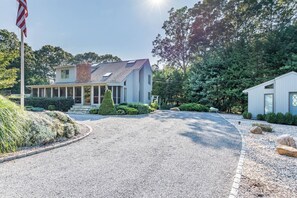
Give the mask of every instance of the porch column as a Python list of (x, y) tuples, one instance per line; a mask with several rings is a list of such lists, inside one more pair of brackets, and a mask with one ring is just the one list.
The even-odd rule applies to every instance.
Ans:
[(91, 105), (94, 105), (94, 87), (92, 84), (91, 89)]
[(84, 88), (85, 87), (81, 86), (81, 105), (85, 104), (84, 103), (83, 100), (84, 102)]
[(75, 87), (73, 87), (73, 100), (75, 100)]
[(99, 84), (98, 89), (99, 89), (98, 92), (98, 97), (99, 95), (98, 100), (98, 105), (102, 104), (101, 103), (101, 86)]
[(118, 87), (116, 85), (116, 102), (114, 103), (118, 104)]
[(68, 98), (68, 87), (65, 87), (65, 97)]
[(60, 97), (60, 87), (58, 87), (58, 97)]
[(37, 88), (37, 97), (40, 97), (39, 92), (40, 92), (39, 89), (41, 88)]
[(49, 97), (53, 98), (53, 87), (51, 87), (51, 96)]

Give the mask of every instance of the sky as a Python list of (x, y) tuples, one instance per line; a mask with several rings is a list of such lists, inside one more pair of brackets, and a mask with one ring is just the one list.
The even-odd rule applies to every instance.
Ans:
[[(158, 33), (163, 34), (162, 25), (165, 20), (168, 19), (168, 11), (173, 7), (177, 9), (185, 6), (192, 7), (199, 0), (27, 0), (29, 12), (29, 16), (27, 19), (27, 26), (28, 36), (25, 41), (35, 50), (39, 49), (44, 45), (48, 45), (59, 46), (74, 55), (79, 53), (90, 52), (95, 52), (100, 55), (106, 54), (110, 54), (118, 56), (123, 60), (129, 60), (145, 58), (149, 58), (152, 64), (156, 63), (158, 58), (152, 56), (151, 51), (153, 47), (152, 42)], [(20, 38), (20, 32), (15, 23), (18, 4), (16, 0), (0, 0), (0, 29), (7, 29), (8, 31), (15, 32)]]

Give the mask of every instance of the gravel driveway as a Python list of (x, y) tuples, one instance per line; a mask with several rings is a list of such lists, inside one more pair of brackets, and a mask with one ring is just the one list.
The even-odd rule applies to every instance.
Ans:
[(241, 146), (241, 139), (235, 128), (217, 114), (161, 111), (147, 116), (121, 117), (102, 117), (89, 115), (73, 117), (93, 127), (94, 131), (90, 136), (79, 142), (58, 149), (25, 158), (0, 164), (0, 197), (204, 197), (228, 197), (239, 158)]

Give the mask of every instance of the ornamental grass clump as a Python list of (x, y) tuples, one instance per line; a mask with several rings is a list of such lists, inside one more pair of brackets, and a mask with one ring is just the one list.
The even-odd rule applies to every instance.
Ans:
[(10, 101), (2, 96), (0, 96), (0, 153), (12, 152), (16, 150), (18, 147), (23, 145), (24, 139), (27, 133), (28, 133), (26, 125), (27, 123), (26, 113), (18, 106), (14, 103)]

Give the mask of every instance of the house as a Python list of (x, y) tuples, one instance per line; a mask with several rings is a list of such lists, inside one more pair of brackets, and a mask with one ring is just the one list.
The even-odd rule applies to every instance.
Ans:
[(263, 83), (245, 90), (243, 92), (248, 94), (248, 112), (252, 113), (253, 117), (255, 117), (259, 114), (266, 114), (272, 112), (277, 113), (279, 112), (284, 114), (288, 112), (292, 113), (293, 115), (297, 115), (297, 72), (289, 72), (274, 79)]
[(70, 97), (74, 99), (76, 105), (94, 106), (99, 106), (102, 102), (106, 90), (108, 89), (112, 91), (113, 100), (115, 104), (118, 104), (126, 102), (131, 103), (142, 103), (149, 104), (151, 100), (152, 82), (152, 68), (148, 59), (142, 59), (138, 60), (114, 62), (91, 65), (86, 63), (77, 65), (64, 65), (55, 67), (56, 73), (55, 83), (48, 85), (30, 85), (26, 87), (31, 88), (31, 97)]

